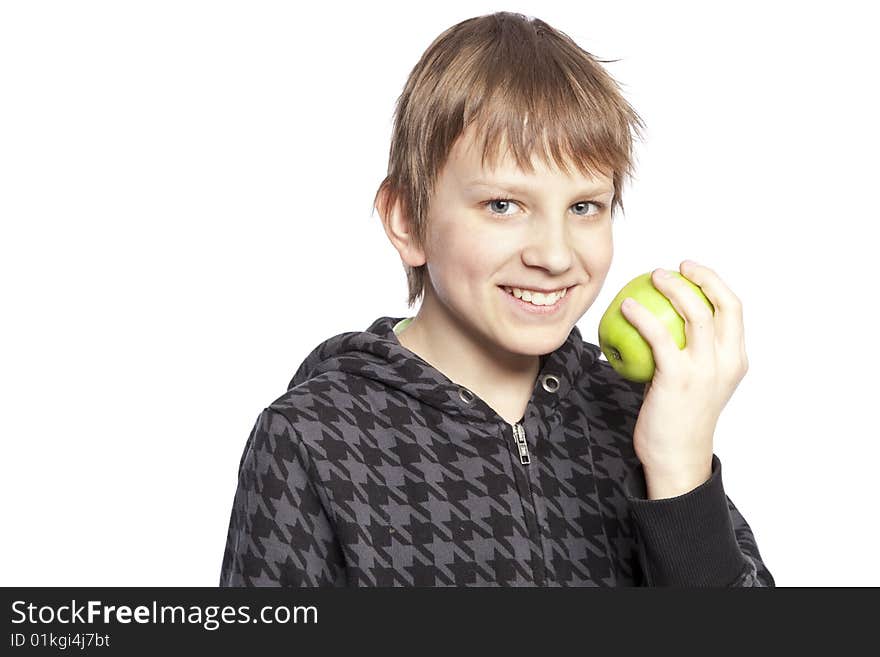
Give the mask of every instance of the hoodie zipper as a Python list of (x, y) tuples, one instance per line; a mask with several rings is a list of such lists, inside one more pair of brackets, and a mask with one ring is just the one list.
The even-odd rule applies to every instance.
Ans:
[(513, 425), (514, 439), (518, 447), (521, 463), (527, 466), (530, 462), (530, 456), (525, 436), (525, 432), (521, 423), (517, 423)]
[[(533, 569), (536, 585), (543, 586), (545, 577), (543, 558), (543, 548), (537, 520), (537, 513), (527, 467), (518, 475), (525, 481), (525, 490), (520, 486), (521, 497), (530, 501), (531, 513), (525, 510), (525, 519), (534, 543), (538, 550), (540, 557), (533, 565)], [(518, 422), (512, 425), (514, 440), (522, 465), (528, 466), (531, 461), (524, 427), (522, 423)]]

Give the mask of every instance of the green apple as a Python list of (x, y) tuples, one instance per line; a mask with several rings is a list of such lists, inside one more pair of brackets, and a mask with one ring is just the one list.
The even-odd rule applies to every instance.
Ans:
[[(668, 329), (679, 349), (684, 349), (686, 343), (684, 319), (679, 315), (670, 301), (653, 286), (652, 271), (636, 277), (624, 286), (610, 304), (601, 319), (598, 328), (600, 349), (616, 372), (626, 379), (635, 382), (649, 382), (655, 373), (655, 362), (650, 345), (624, 316), (621, 310), (621, 304), (625, 298), (632, 297), (660, 320)], [(714, 307), (699, 287), (674, 270), (673, 275), (685, 281), (709, 307), (714, 315)]]

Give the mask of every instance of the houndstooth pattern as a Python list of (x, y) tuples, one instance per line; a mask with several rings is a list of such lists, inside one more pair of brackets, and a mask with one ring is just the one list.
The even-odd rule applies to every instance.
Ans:
[[(364, 332), (343, 333), (322, 342), (306, 357), (284, 393), (258, 415), (242, 455), (221, 569), (220, 586), (646, 586), (660, 578), (665, 546), (649, 543), (651, 516), (661, 508), (645, 498), (644, 477), (632, 446), (632, 435), (645, 387), (620, 378), (575, 326), (563, 345), (545, 357), (522, 423), (531, 461), (521, 464), (512, 426), (482, 400), (401, 345), (392, 330), (400, 318), (380, 317)], [(773, 578), (763, 562), (750, 527), (721, 488), (719, 460), (713, 456), (713, 477), (703, 496), (729, 511), (716, 546), (725, 555), (716, 586), (775, 586)], [(663, 508), (681, 510), (677, 498)]]

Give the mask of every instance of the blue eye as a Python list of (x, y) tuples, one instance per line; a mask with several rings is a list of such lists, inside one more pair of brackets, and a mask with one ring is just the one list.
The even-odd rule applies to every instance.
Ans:
[[(499, 203), (508, 204), (512, 201), (509, 199), (495, 198), (486, 202), (486, 204)], [(493, 212), (493, 214), (499, 214), (507, 216), (507, 213), (502, 211), (501, 213), (497, 213)]]
[[(584, 214), (576, 213), (579, 216), (586, 217), (600, 215), (605, 208), (606, 204), (594, 201), (583, 200), (573, 205), (572, 207), (587, 205), (593, 205), (597, 209), (593, 212)], [(497, 197), (484, 202), (484, 207), (494, 203), (510, 204), (519, 205), (511, 199)], [(491, 213), (498, 216), (512, 216), (505, 211), (495, 212), (490, 208)]]

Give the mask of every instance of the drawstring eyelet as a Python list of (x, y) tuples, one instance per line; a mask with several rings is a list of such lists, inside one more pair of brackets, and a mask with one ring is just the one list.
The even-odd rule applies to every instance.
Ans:
[(554, 393), (559, 389), (560, 385), (558, 377), (549, 374), (542, 377), (542, 386), (547, 392)]

